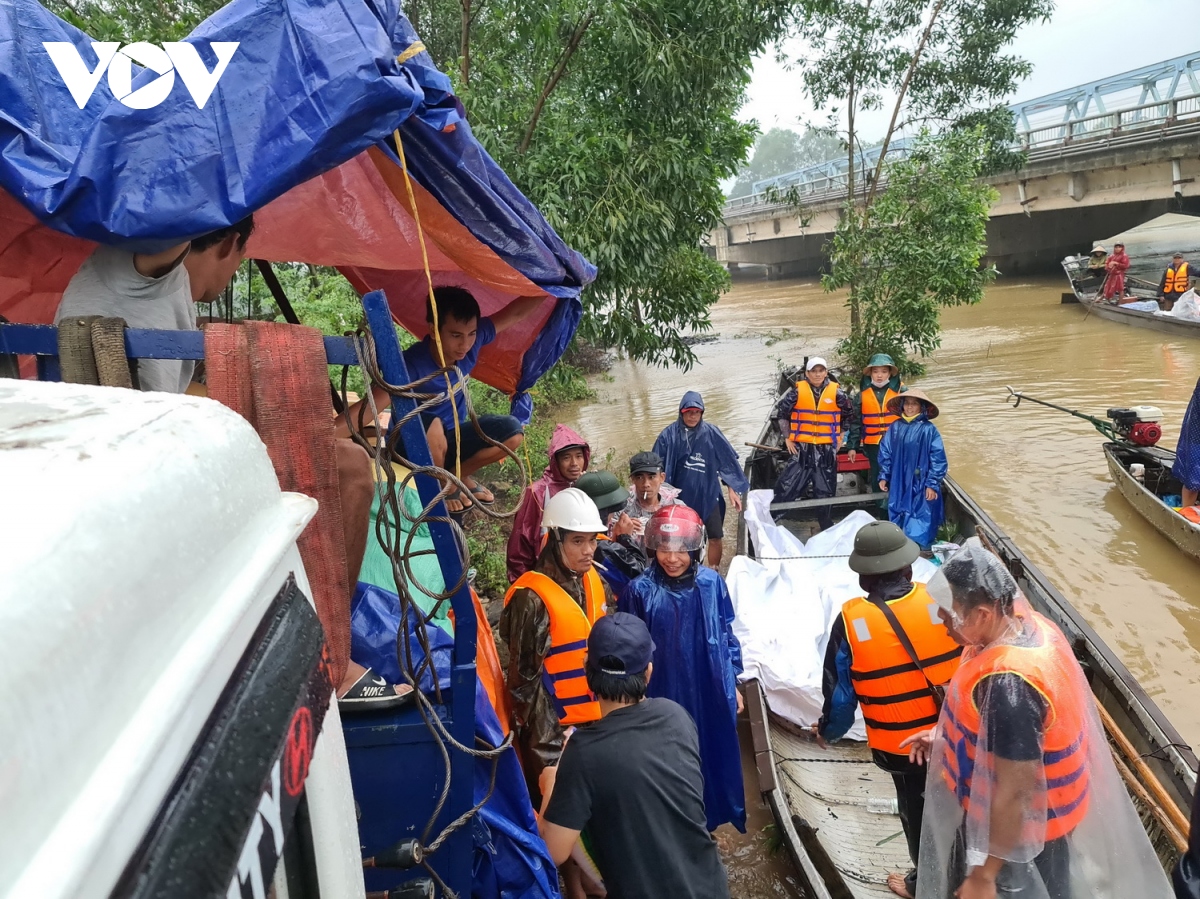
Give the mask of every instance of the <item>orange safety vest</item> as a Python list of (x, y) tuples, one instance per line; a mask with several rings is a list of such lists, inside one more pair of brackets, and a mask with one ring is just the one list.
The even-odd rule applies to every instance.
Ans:
[(811, 444), (835, 444), (840, 436), (841, 413), (836, 401), (837, 384), (832, 381), (825, 386), (818, 401), (814, 404), (813, 391), (807, 381), (797, 381), (796, 385), (797, 399), (790, 420), (789, 438), (796, 442)]
[[(1062, 673), (1062, 657), (1071, 653), (1064, 641), (1037, 612), (1027, 622), (1034, 630), (1034, 646), (1001, 645), (985, 649), (977, 656), (964, 662), (947, 693), (943, 719), (947, 746), (943, 758), (942, 776), (967, 813), (971, 814), (969, 801), (980, 725), (980, 711), (975, 703), (974, 689), (984, 677), (1005, 673), (1016, 674), (1037, 690), (1047, 704), (1042, 759), (1046, 789), (1046, 824), (1044, 842), (1070, 834), (1085, 817), (1089, 803), (1090, 775), (1088, 769), (1087, 705), (1091, 697), (1077, 694)], [(1031, 842), (1040, 835), (1030, 834)]]
[(562, 727), (596, 721), (601, 717), (598, 703), (588, 689), (584, 669), (584, 657), (592, 624), (605, 614), (605, 594), (602, 580), (593, 566), (583, 577), (583, 584), (586, 613), (566, 591), (547, 575), (534, 571), (525, 572), (511, 585), (504, 598), (505, 606), (518, 588), (528, 588), (538, 595), (546, 606), (550, 619), (551, 647), (543, 662), (542, 681), (554, 702)]
[(1190, 278), (1188, 265), (1185, 261), (1177, 269), (1167, 268), (1163, 289), (1164, 294), (1182, 294), (1188, 291)]
[(912, 661), (887, 618), (876, 604), (865, 598), (852, 599), (843, 605), (842, 613), (846, 636), (852, 652), (850, 676), (857, 699), (863, 710), (869, 744), (873, 749), (896, 754), (908, 754), (899, 744), (906, 738), (935, 724), (938, 719), (938, 708), (930, 692), (926, 678), (936, 686), (945, 686), (957, 670), (962, 649), (950, 636), (937, 613), (938, 606), (922, 584), (916, 584), (907, 595), (888, 602), (888, 606), (902, 626), (924, 668), (924, 675)]
[(883, 402), (879, 403), (874, 386), (868, 386), (861, 391), (861, 409), (863, 428), (863, 444), (878, 445), (889, 426), (900, 417), (886, 410), (891, 399), (901, 394), (890, 387), (886, 389)]

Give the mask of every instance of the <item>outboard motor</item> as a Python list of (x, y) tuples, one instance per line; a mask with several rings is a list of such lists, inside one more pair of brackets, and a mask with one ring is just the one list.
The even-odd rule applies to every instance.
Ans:
[(1110, 408), (1107, 412), (1107, 417), (1113, 422), (1115, 431), (1132, 444), (1145, 447), (1154, 446), (1162, 438), (1162, 431), (1159, 420), (1164, 416), (1160, 408), (1147, 405), (1140, 405), (1129, 408)]

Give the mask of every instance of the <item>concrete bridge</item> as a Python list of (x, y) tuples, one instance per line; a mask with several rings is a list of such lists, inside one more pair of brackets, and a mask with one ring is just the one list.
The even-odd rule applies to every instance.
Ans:
[[(1090, 248), (1092, 242), (1169, 211), (1200, 214), (1200, 51), (1012, 106), (1020, 141), (1028, 155), (1024, 169), (987, 178), (999, 193), (987, 228), (988, 258), (1005, 274), (1057, 271), (1062, 257)], [(744, 266), (762, 266), (772, 278), (816, 274), (824, 264), (824, 246), (833, 231), (846, 198), (848, 160), (843, 158), (756, 183), (753, 194), (730, 201), (725, 208), (724, 225), (709, 234), (710, 251), (733, 272)], [(865, 189), (863, 171), (872, 171), (879, 151), (865, 152), (856, 166), (856, 192)], [(800, 197), (801, 210), (779, 199), (782, 189)], [(893, 153), (903, 155), (909, 146), (902, 140)]]

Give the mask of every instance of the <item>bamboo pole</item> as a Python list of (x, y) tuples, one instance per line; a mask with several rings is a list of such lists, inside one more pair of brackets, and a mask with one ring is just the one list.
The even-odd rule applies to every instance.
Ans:
[(1185, 852), (1187, 848), (1187, 838), (1181, 834), (1160, 805), (1153, 800), (1149, 793), (1125, 763), (1115, 749), (1112, 750), (1113, 759), (1118, 771), (1131, 791), (1146, 805), (1152, 815), (1159, 823), (1178, 851)]
[(1143, 781), (1185, 842), (1190, 833), (1190, 822), (1127, 737), (1119, 728), (1109, 712), (1097, 702), (1097, 708), (1106, 730), (1126, 759)]

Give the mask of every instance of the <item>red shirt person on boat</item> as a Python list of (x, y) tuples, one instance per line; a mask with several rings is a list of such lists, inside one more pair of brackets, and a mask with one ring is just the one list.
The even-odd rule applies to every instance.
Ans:
[(1107, 276), (1102, 291), (1105, 300), (1123, 296), (1125, 292), (1125, 274), (1130, 266), (1130, 260), (1122, 243), (1114, 244), (1114, 252), (1106, 261)]

